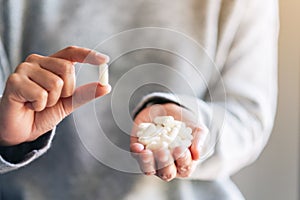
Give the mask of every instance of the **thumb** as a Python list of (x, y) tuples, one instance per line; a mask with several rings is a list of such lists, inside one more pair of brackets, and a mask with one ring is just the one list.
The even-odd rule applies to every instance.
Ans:
[(193, 131), (193, 135), (194, 139), (193, 138), (192, 144), (190, 148), (193, 160), (197, 160), (200, 159), (200, 154), (204, 153), (202, 152), (204, 145), (205, 142), (208, 136), (208, 129), (204, 126), (200, 127), (195, 127)]
[(103, 96), (107, 94), (111, 91), (111, 86), (109, 85), (102, 85), (98, 82), (94, 82), (79, 87), (75, 90), (74, 94), (68, 98), (62, 99), (62, 102), (64, 106), (65, 112), (67, 115), (74, 111), (77, 108), (99, 97)]

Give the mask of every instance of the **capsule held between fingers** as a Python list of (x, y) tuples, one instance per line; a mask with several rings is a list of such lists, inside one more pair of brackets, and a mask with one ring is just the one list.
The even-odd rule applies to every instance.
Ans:
[(108, 85), (109, 85), (109, 76), (108, 67), (107, 63), (106, 63), (99, 65), (99, 82), (100, 84), (105, 86)]

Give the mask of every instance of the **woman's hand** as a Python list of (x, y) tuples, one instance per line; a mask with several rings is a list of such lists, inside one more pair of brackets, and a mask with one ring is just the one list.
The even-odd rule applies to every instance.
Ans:
[[(199, 125), (192, 112), (173, 103), (159, 105), (158, 104), (150, 106), (141, 111), (136, 117), (134, 123), (133, 132), (131, 138), (131, 143), (130, 147), (133, 154), (139, 162), (141, 170), (147, 175), (156, 175), (162, 179), (166, 181), (170, 181), (176, 177), (189, 177), (194, 170), (196, 161), (200, 158), (201, 152), (201, 148), (205, 139), (207, 135), (207, 129), (204, 127)], [(182, 121), (189, 127), (193, 129), (193, 139), (192, 144), (189, 148), (177, 147), (173, 150), (165, 149), (160, 149), (156, 151), (152, 151), (145, 148), (142, 144), (138, 142), (136, 135), (139, 123), (152, 122), (156, 116), (173, 116), (175, 120)]]
[(104, 95), (110, 92), (110, 86), (103, 86), (96, 82), (85, 85), (75, 89), (75, 71), (74, 64), (77, 62), (84, 62), (97, 65), (108, 62), (108, 57), (102, 54), (96, 52), (89, 49), (71, 46), (64, 49), (50, 56), (44, 56), (33, 54), (27, 57), (27, 59), (17, 67), (14, 73), (10, 75), (7, 81), (4, 93), (0, 103), (0, 145), (15, 145), (24, 142), (32, 141), (53, 128), (65, 117), (71, 113), (74, 109), (96, 98)]

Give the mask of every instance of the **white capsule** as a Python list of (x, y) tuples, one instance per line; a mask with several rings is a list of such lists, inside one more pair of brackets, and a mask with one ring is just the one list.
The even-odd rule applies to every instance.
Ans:
[(154, 141), (154, 142), (149, 143), (146, 147), (146, 149), (148, 149), (153, 150), (151, 151), (157, 150), (161, 148), (162, 144), (159, 142)]
[(144, 133), (143, 131), (138, 131), (137, 133), (137, 137), (142, 137)]
[(160, 137), (140, 137), (138, 140), (139, 142), (145, 145), (148, 145), (153, 142), (159, 142), (160, 141)]
[(163, 130), (165, 129), (162, 127), (156, 127), (156, 130), (153, 134), (153, 135), (158, 136), (159, 134), (159, 136), (163, 134), (165, 132)]
[(161, 140), (168, 143), (168, 144), (171, 143), (173, 143), (171, 142), (175, 139), (167, 135), (162, 135), (161, 138)]
[(174, 120), (172, 123), (172, 127), (171, 125), (172, 129), (174, 127), (181, 128), (182, 126), (186, 126), (184, 125), (186, 124), (180, 121)]
[(190, 144), (192, 144), (190, 140), (183, 140), (181, 143), (181, 145), (184, 147), (188, 147), (192, 145)]
[(171, 132), (172, 130), (172, 128), (168, 126), (166, 128), (165, 126), (165, 130), (168, 132)]
[(168, 148), (169, 144), (167, 142), (161, 141), (154, 141), (152, 142), (146, 146), (146, 149), (149, 149), (154, 151), (157, 150), (164, 148), (164, 149)]
[(177, 137), (170, 145), (169, 143), (169, 148), (172, 149), (177, 148), (175, 147), (181, 146), (181, 143), (179, 139), (178, 141)]
[(143, 131), (143, 136), (150, 137), (150, 136), (153, 137), (157, 135), (157, 129), (154, 124), (151, 124), (147, 127), (148, 128)]
[(168, 131), (164, 128), (163, 128), (160, 133), (160, 135), (168, 135)]
[(140, 131), (144, 131), (146, 129), (151, 125), (154, 125), (151, 123), (140, 123), (138, 127)]
[(186, 138), (187, 137), (181, 134), (178, 134), (178, 138), (181, 140), (185, 140)]
[(174, 118), (171, 116), (159, 116), (155, 118), (154, 121), (155, 124), (158, 125), (168, 126), (170, 124), (174, 121)]
[(161, 142), (161, 147), (159, 148), (164, 148), (164, 149), (168, 148), (169, 145), (170, 144), (164, 141)]
[(188, 135), (186, 139), (192, 141), (193, 139), (193, 135)]
[(150, 142), (150, 138), (144, 137), (139, 137), (138, 140), (141, 144), (146, 145), (148, 145)]
[(192, 129), (189, 127), (187, 127), (185, 128), (183, 133), (186, 135), (191, 135), (192, 133)]
[(179, 132), (179, 129), (175, 127), (176, 128), (174, 128), (169, 132), (169, 136), (173, 138), (176, 138)]
[(108, 85), (109, 83), (109, 79), (108, 66), (105, 62), (104, 64), (99, 65), (99, 81), (101, 85)]

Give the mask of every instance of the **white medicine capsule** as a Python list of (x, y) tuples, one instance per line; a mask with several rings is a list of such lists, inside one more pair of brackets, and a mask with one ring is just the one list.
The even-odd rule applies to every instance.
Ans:
[(109, 79), (108, 66), (105, 62), (104, 64), (99, 65), (99, 81), (101, 85), (108, 85), (109, 83)]
[(150, 124), (145, 130), (144, 128), (143, 135), (144, 136), (146, 136), (151, 137), (149, 136), (153, 137), (157, 135), (157, 129), (154, 124)]
[(138, 127), (140, 131), (146, 130), (151, 124), (152, 126), (152, 123), (140, 123)]
[(180, 134), (180, 128), (176, 127), (175, 127), (171, 129), (170, 133), (171, 135), (176, 134), (176, 137), (179, 132)]
[(159, 116), (155, 118), (154, 121), (155, 124), (160, 125), (168, 126), (170, 124), (174, 121), (174, 118), (171, 116)]

